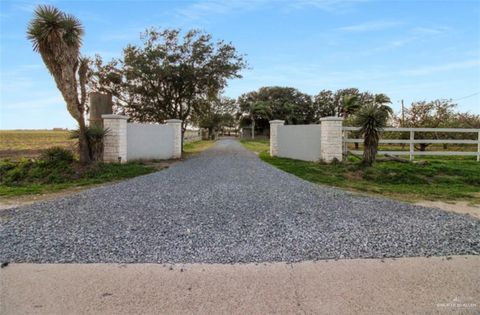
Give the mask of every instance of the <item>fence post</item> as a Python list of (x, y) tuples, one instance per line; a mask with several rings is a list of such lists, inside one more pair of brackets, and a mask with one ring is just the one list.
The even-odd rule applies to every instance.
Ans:
[(348, 149), (348, 145), (346, 141), (348, 138), (349, 133), (348, 132), (347, 130), (343, 130), (343, 136), (342, 140), (343, 144), (342, 146), (343, 152), (343, 158), (345, 159), (347, 156)]
[(109, 129), (104, 139), (104, 145), (103, 162), (114, 162), (127, 163), (127, 122), (128, 116), (119, 115), (111, 114), (105, 114), (101, 116), (103, 120), (103, 125), (105, 129)]
[(409, 146), (410, 154), (410, 161), (413, 161), (414, 159), (414, 131), (410, 131), (410, 148)]
[(343, 158), (343, 141), (342, 137), (343, 129), (343, 118), (339, 117), (324, 117), (320, 119), (321, 129), (321, 134), (320, 136), (321, 140), (320, 159), (326, 162), (330, 162), (335, 159), (341, 161)]
[(479, 130), (478, 137), (478, 142), (477, 147), (478, 145), (477, 152), (477, 162), (480, 162), (480, 132)]
[(182, 120), (176, 119), (168, 119), (170, 120), (166, 120), (166, 125), (172, 126), (173, 130), (173, 137), (172, 141), (173, 149), (173, 153), (172, 158), (174, 159), (181, 158), (182, 152), (182, 135), (181, 126)]
[(278, 155), (278, 127), (284, 125), (285, 121), (283, 120), (273, 120), (269, 122), (270, 124), (270, 155), (273, 157)]

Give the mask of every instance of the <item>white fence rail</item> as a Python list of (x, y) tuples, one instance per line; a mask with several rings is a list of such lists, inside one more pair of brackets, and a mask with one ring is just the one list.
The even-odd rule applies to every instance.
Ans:
[[(410, 135), (409, 139), (388, 139), (384, 138), (379, 141), (380, 144), (405, 144), (409, 145), (409, 151), (378, 151), (378, 154), (403, 155), (409, 156), (410, 160), (414, 160), (414, 156), (436, 155), (453, 156), (476, 156), (478, 161), (480, 161), (480, 129), (454, 128), (384, 128), (384, 132), (409, 132)], [(477, 152), (473, 151), (415, 151), (415, 144), (477, 144)], [(478, 133), (477, 140), (467, 139), (415, 139), (415, 132), (451, 133)], [(343, 138), (345, 152), (347, 148), (348, 143), (363, 143), (363, 139), (358, 139), (348, 138), (348, 132), (359, 131), (361, 127), (343, 127), (344, 136)], [(357, 150), (353, 150), (350, 152), (357, 154), (362, 154), (364, 151)]]

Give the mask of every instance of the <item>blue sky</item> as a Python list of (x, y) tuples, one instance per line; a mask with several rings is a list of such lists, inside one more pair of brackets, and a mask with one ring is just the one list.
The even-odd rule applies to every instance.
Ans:
[(119, 55), (127, 43), (138, 42), (139, 33), (147, 27), (198, 29), (211, 33), (215, 38), (232, 42), (240, 52), (245, 54), (251, 68), (243, 72), (244, 78), (231, 81), (225, 92), (227, 96), (236, 97), (243, 93), (269, 85), (292, 86), (306, 93), (315, 94), (321, 90), (355, 87), (377, 93), (382, 92), (390, 96), (395, 110), (400, 108), (399, 102), (402, 98), (407, 106), (413, 101), (441, 98), (458, 99), (459, 110), (480, 113), (480, 1), (367, 1), (304, 0), (176, 1), (0, 1), (0, 129), (34, 129), (58, 127), (74, 127), (75, 123), (66, 110), (63, 100), (39, 55), (33, 52), (24, 32), (37, 3), (50, 3), (78, 17), (86, 27), (82, 54), (92, 56), (98, 53), (106, 60)]

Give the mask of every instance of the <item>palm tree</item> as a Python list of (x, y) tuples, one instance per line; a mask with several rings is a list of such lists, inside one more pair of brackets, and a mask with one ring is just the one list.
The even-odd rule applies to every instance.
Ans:
[(359, 110), (360, 109), (360, 105), (359, 101), (358, 96), (354, 95), (344, 95), (342, 98), (342, 116), (345, 120), (349, 115), (353, 114)]
[(378, 105), (381, 110), (387, 111), (389, 115), (393, 115), (393, 111), (391, 107), (386, 104), (391, 104), (391, 102), (390, 98), (386, 95), (382, 93), (378, 94), (375, 94), (374, 97), (374, 104)]
[(86, 87), (88, 70), (88, 59), (80, 57), (80, 48), (84, 31), (80, 21), (74, 16), (67, 14), (52, 6), (44, 5), (40, 5), (35, 10), (33, 19), (30, 22), (27, 32), (27, 37), (33, 44), (33, 50), (40, 54), (47, 68), (53, 77), (67, 105), (67, 109), (73, 118), (78, 122), (79, 128), (79, 148), (80, 162), (89, 164), (90, 160), (88, 142), (86, 136), (86, 129), (84, 116), (86, 97)]
[(368, 104), (357, 113), (357, 122), (361, 127), (360, 132), (364, 138), (364, 145), (363, 162), (365, 165), (372, 166), (375, 161), (379, 142), (380, 134), (387, 124), (388, 118), (392, 110), (388, 105)]
[(253, 140), (255, 137), (255, 120), (257, 119), (264, 118), (268, 118), (270, 115), (270, 108), (267, 103), (261, 102), (256, 102), (252, 104), (251, 103), (249, 110), (250, 114), (250, 118), (252, 122), (251, 129), (251, 136)]

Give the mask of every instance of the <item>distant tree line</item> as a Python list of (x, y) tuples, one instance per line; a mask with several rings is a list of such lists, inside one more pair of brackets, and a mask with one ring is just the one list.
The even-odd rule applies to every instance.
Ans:
[(242, 95), (238, 98), (239, 111), (241, 116), (240, 121), (240, 126), (250, 126), (253, 124), (259, 129), (268, 127), (268, 121), (274, 119), (285, 120), (286, 124), (308, 124), (317, 123), (321, 117), (332, 116), (336, 116), (351, 120), (359, 110), (369, 104), (373, 103), (384, 106), (390, 103), (389, 97), (384, 94), (374, 94), (367, 92), (362, 92), (355, 88), (340, 89), (336, 91), (326, 90), (320, 91), (317, 95), (313, 96), (303, 93), (296, 89), (291, 87), (284, 87), (274, 86), (272, 87), (263, 87), (256, 91), (249, 92)]
[[(399, 113), (393, 117), (392, 125), (399, 127), (432, 128), (480, 128), (480, 115), (473, 114), (468, 112), (462, 112), (458, 111), (458, 105), (450, 100), (439, 99), (428, 102), (424, 101), (416, 102), (412, 103), (410, 107), (406, 108), (403, 113)], [(416, 137), (423, 139), (451, 139), (468, 137), (472, 139), (477, 139), (478, 133), (465, 134), (438, 132), (415, 132)], [(417, 149), (424, 152), (430, 144), (418, 144)], [(407, 139), (407, 134), (402, 135), (399, 133), (395, 133), (396, 136), (402, 136)], [(445, 150), (448, 145), (444, 143)]]

